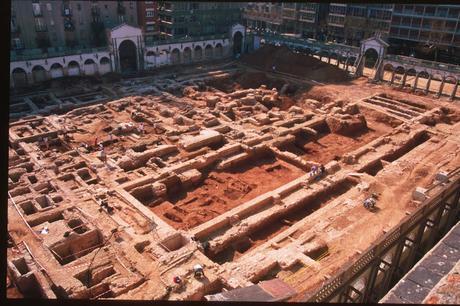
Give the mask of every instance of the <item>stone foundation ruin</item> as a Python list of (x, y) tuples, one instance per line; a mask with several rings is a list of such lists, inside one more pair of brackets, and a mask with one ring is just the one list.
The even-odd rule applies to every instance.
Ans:
[[(190, 68), (174, 79), (167, 74), (102, 85), (98, 88), (88, 85), (73, 93), (38, 93), (12, 98), (16, 121), (11, 121), (9, 134), (8, 227), (8, 279), (19, 297), (203, 300), (225, 291), (257, 285), (276, 278), (292, 288), (291, 301), (301, 300), (305, 293), (316, 289), (348, 262), (421, 204), (411, 196), (415, 188), (429, 186), (439, 172), (448, 173), (460, 166), (459, 110), (457, 105), (401, 93), (379, 85), (373, 87), (345, 78), (342, 85), (315, 85), (301, 77), (286, 77), (241, 64), (228, 63), (203, 71)], [(367, 211), (361, 203), (372, 193), (380, 194), (376, 211)], [(34, 108), (49, 110), (54, 107), (63, 113), (44, 116), (22, 116)], [(205, 278), (193, 278), (193, 266), (198, 263), (204, 267)], [(327, 93), (348, 87), (354, 90), (335, 97)], [(322, 165), (326, 171), (322, 174), (311, 171)], [(172, 282), (177, 275), (184, 281), (179, 284)], [(60, 103), (69, 108), (59, 108)]]

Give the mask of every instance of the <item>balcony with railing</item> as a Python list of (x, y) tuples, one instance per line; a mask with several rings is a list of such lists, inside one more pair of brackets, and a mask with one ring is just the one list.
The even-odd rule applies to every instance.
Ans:
[(35, 24), (35, 31), (38, 32), (47, 32), (47, 25), (45, 24)]
[(73, 32), (75, 29), (75, 27), (71, 19), (70, 18), (65, 20), (64, 21), (64, 31), (69, 32)]
[(256, 11), (247, 11), (243, 13), (243, 18), (250, 19), (260, 20), (270, 22), (281, 22), (282, 20), (281, 16), (281, 12), (277, 11), (279, 12), (273, 11), (268, 13)]

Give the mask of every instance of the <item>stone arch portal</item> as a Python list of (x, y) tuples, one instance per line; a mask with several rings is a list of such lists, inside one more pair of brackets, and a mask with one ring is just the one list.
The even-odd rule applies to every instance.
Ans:
[(128, 73), (137, 71), (137, 48), (135, 44), (130, 40), (124, 40), (119, 46), (119, 51), (120, 71), (123, 73)]
[(241, 54), (243, 50), (243, 35), (240, 31), (236, 31), (233, 36), (233, 53), (234, 55)]

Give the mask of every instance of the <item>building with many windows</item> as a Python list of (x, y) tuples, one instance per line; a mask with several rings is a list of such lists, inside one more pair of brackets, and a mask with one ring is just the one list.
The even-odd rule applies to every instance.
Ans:
[(390, 52), (414, 56), (434, 60), (447, 61), (452, 60), (460, 62), (460, 5), (416, 4), (377, 4), (355, 3), (298, 3), (294, 2), (273, 4), (269, 3), (257, 3), (251, 2), (246, 5), (244, 16), (247, 27), (298, 35), (305, 38), (315, 38), (321, 40), (334, 41), (350, 45), (358, 46), (361, 40), (366, 39), (377, 34), (390, 42)]
[(11, 12), (11, 48), (16, 54), (26, 52), (51, 53), (55, 51), (67, 49), (82, 49), (94, 47), (107, 46), (105, 30), (123, 23), (137, 25), (136, 1), (74, 1), (64, 0), (60, 1), (28, 0), (22, 1), (12, 1)]
[(460, 57), (460, 5), (417, 4), (413, 5), (405, 4), (396, 4), (393, 11), (393, 15), (390, 32), (390, 43), (404, 52), (417, 53), (420, 57), (432, 55), (435, 60), (446, 60), (456, 57)]
[(319, 34), (323, 33), (325, 29), (327, 13), (329, 4), (325, 3), (296, 3), (292, 2), (278, 3), (263, 3), (251, 2), (246, 6), (244, 14), (248, 28), (256, 29), (264, 31), (268, 30), (273, 31), (298, 35), (305, 38), (317, 38)]
[(159, 35), (159, 29), (158, 6), (158, 1), (138, 1), (137, 4), (138, 21), (138, 25), (143, 31), (146, 42), (150, 42), (158, 39)]
[(282, 23), (282, 2), (269, 3), (271, 2), (249, 2), (245, 8), (243, 14), (243, 18), (245, 21), (247, 27), (251, 29), (257, 29), (275, 31), (281, 31), (280, 27)]
[(235, 2), (187, 2), (165, 1), (158, 1), (158, 8), (159, 30), (162, 39), (178, 38), (198, 36), (219, 35), (226, 34), (231, 25), (241, 22), (243, 3)]
[(327, 22), (328, 28), (328, 38), (339, 42), (357, 46), (361, 40), (368, 38), (378, 33), (383, 37), (388, 37), (391, 21), (393, 4), (367, 4), (359, 3), (353, 4), (335, 3), (331, 3), (329, 9)]

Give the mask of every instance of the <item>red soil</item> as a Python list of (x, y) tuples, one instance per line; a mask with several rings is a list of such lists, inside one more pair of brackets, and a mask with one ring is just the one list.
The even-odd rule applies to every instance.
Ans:
[(302, 170), (298, 169), (291, 165), (279, 160), (277, 161), (273, 158), (264, 158), (256, 161), (248, 162), (241, 166), (235, 168), (236, 170), (225, 172), (211, 172), (205, 180), (196, 188), (188, 192), (184, 191), (174, 198), (170, 198), (159, 205), (152, 208), (152, 211), (170, 225), (177, 229), (189, 229), (208, 221), (221, 214), (262, 194), (272, 190), (304, 174)]

